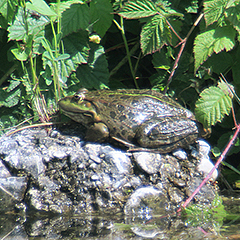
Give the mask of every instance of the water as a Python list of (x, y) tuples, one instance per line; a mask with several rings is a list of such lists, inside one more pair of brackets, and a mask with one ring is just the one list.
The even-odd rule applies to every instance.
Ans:
[(112, 239), (116, 240), (125, 239), (240, 239), (240, 199), (238, 195), (234, 198), (223, 197), (224, 205), (227, 214), (217, 214), (210, 216), (203, 213), (197, 216), (183, 216), (174, 214), (166, 216), (157, 216), (151, 215), (150, 209), (142, 209), (141, 214), (134, 216), (125, 216), (121, 213), (113, 213), (103, 214), (97, 213), (94, 215), (78, 215), (64, 216), (60, 215), (52, 216), (48, 216), (38, 213), (29, 213), (28, 217), (10, 212), (0, 215), (0, 239), (5, 239), (10, 240), (14, 239), (19, 240), (32, 239), (36, 240), (41, 239)]

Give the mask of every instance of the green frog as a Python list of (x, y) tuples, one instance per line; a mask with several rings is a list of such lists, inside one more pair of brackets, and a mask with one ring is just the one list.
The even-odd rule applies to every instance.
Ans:
[(129, 146), (148, 148), (154, 149), (162, 153), (170, 152), (175, 149), (187, 146), (195, 142), (198, 137), (198, 128), (193, 113), (184, 108), (179, 104), (167, 96), (153, 90), (117, 90), (113, 91), (109, 90), (103, 90), (89, 91), (83, 88), (72, 96), (67, 96), (59, 101), (59, 106), (63, 113), (75, 121), (81, 123), (87, 128), (86, 137), (86, 141), (103, 141), (107, 139), (113, 139)]

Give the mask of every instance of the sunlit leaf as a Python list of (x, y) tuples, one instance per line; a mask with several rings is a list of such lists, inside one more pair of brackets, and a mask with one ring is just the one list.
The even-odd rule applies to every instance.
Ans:
[(214, 52), (217, 53), (225, 49), (227, 51), (231, 50), (234, 47), (235, 43), (235, 37), (236, 33), (232, 26), (227, 26), (225, 27), (218, 27), (214, 29), (209, 30), (200, 34), (195, 38), (194, 45), (195, 68), (196, 71), (202, 63), (207, 60), (207, 58), (213, 54)]
[(171, 41), (171, 33), (166, 22), (166, 18), (161, 15), (157, 15), (148, 20), (148, 21), (143, 27), (141, 33), (141, 48), (144, 55), (155, 52), (158, 50), (160, 50), (163, 46)]
[[(29, 35), (30, 34), (34, 36), (37, 36), (39, 32), (41, 32), (45, 26), (49, 23), (49, 18), (46, 16), (41, 15), (39, 18), (34, 18), (36, 17), (31, 16), (30, 11), (25, 14), (24, 9), (20, 7), (18, 12), (13, 23), (9, 26), (8, 30), (9, 34), (9, 40), (17, 40), (17, 41), (21, 40), (25, 42), (26, 42), (28, 34)], [(25, 18), (26, 15), (26, 20)]]
[(128, 1), (118, 13), (119, 15), (129, 19), (134, 19), (147, 17), (152, 16), (158, 13), (158, 12), (154, 4), (151, 0), (137, 0), (135, 1), (131, 0), (133, 1)]
[(204, 16), (206, 23), (207, 26), (217, 21), (222, 17), (227, 4), (228, 0), (207, 0), (209, 1), (204, 1), (203, 6), (204, 4)]
[(217, 87), (213, 86), (211, 86), (201, 92), (200, 97), (196, 103), (195, 114), (198, 121), (202, 123), (205, 127), (209, 127), (216, 124), (217, 122), (221, 122), (224, 116), (225, 115), (229, 115), (232, 105), (232, 100), (230, 96), (226, 94), (223, 90)]

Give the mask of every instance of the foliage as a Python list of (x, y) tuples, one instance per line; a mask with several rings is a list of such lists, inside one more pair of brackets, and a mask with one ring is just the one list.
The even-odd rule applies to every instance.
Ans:
[[(205, 128), (210, 128), (217, 124), (218, 131), (212, 131), (212, 144), (221, 151), (221, 146), (215, 141), (223, 134), (231, 135), (233, 122), (226, 123), (227, 119), (232, 118), (231, 109), (239, 102), (233, 103), (233, 96), (239, 95), (240, 87), (240, 49), (239, 45), (240, 35), (240, 0), (206, 0), (202, 1), (190, 0), (177, 1), (173, 0), (131, 0), (127, 1), (117, 0), (113, 1), (105, 0), (74, 0), (50, 2), (45, 0), (2, 0), (0, 4), (0, 39), (1, 43), (0, 86), (0, 105), (1, 109), (0, 120), (2, 129), (15, 125), (27, 118), (44, 122), (49, 121), (51, 113), (57, 109), (57, 102), (61, 97), (73, 93), (83, 86), (90, 89), (111, 88), (153, 88), (160, 91), (164, 91), (178, 99), (182, 104), (195, 111), (197, 120), (202, 123)], [(231, 86), (218, 80), (220, 74), (226, 77)]]
[(190, 225), (195, 227), (203, 224), (215, 223), (212, 225), (214, 225), (216, 229), (213, 229), (217, 232), (219, 230), (223, 223), (223, 221), (227, 215), (227, 213), (222, 202), (222, 199), (218, 196), (216, 196), (214, 200), (212, 202), (210, 206), (206, 206), (197, 204), (192, 205), (183, 210), (183, 215), (186, 219), (186, 225)]

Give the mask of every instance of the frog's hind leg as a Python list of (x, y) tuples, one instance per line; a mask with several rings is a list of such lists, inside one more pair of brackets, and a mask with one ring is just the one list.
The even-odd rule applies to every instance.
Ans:
[(138, 128), (136, 132), (135, 138), (139, 145), (143, 147), (159, 149), (163, 152), (169, 152), (179, 147), (183, 147), (195, 142), (198, 136), (198, 130), (196, 122), (192, 120), (187, 118), (169, 117), (162, 117), (147, 121), (140, 126)]

